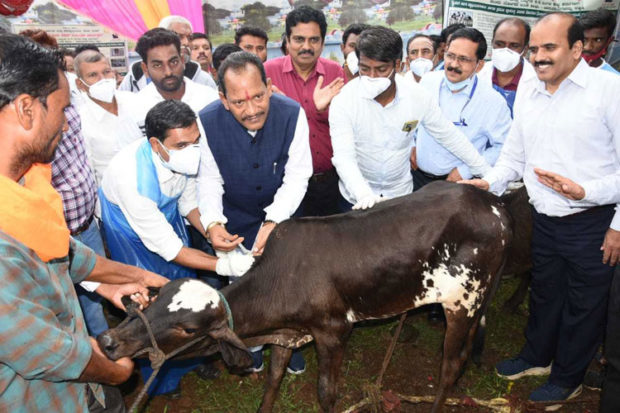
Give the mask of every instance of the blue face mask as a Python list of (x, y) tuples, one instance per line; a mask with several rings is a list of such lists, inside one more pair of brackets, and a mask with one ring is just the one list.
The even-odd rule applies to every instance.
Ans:
[(450, 91), (457, 91), (463, 89), (471, 84), (473, 77), (473, 76), (463, 80), (459, 82), (454, 83), (452, 82), (445, 76), (446, 85)]
[(475, 68), (474, 71), (470, 77), (459, 82), (454, 83), (450, 81), (447, 77), (447, 69), (444, 70), (444, 75), (446, 83), (446, 85), (450, 91), (454, 92), (463, 89), (471, 84), (476, 73), (476, 70), (478, 66), (478, 63)]

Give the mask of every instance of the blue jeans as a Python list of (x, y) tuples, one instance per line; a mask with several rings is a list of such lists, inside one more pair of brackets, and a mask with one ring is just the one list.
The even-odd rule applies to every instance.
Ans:
[[(103, 313), (102, 303), (102, 297), (95, 292), (88, 292), (80, 286), (76, 285), (76, 290), (89, 334), (95, 337), (107, 330), (109, 327)], [(105, 257), (105, 252), (101, 235), (96, 219), (93, 220), (87, 229), (78, 235), (74, 236), (74, 239), (78, 240), (93, 250), (98, 255)]]

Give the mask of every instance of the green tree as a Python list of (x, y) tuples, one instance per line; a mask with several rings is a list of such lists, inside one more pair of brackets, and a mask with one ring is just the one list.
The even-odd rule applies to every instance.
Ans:
[(392, 1), (390, 10), (386, 19), (386, 24), (391, 25), (396, 22), (401, 21), (413, 20), (416, 16), (411, 8), (411, 5), (419, 4), (422, 0), (395, 0)]
[(356, 7), (347, 7), (342, 9), (342, 12), (339, 18), (338, 22), (340, 26), (344, 28), (351, 24), (356, 23), (364, 23), (367, 21), (367, 17), (364, 11)]
[(244, 12), (245, 25), (251, 26), (258, 27), (268, 32), (270, 31), (271, 25), (267, 17), (278, 13), (279, 8), (270, 6), (266, 6), (262, 3), (257, 1), (257, 2), (250, 4), (245, 5), (240, 9)]
[(432, 17), (433, 17), (436, 23), (440, 23), (443, 16), (443, 2), (438, 0), (433, 11)]
[(37, 13), (37, 17), (40, 22), (47, 24), (62, 24), (66, 22), (76, 18), (78, 16), (71, 11), (59, 7), (55, 4), (51, 2), (48, 3), (37, 5), (32, 8)]
[(217, 9), (212, 5), (208, 3), (204, 3), (202, 8), (203, 12), (203, 18), (205, 26), (205, 32), (211, 35), (218, 34), (222, 32), (222, 28), (218, 20), (228, 17), (232, 13), (228, 10), (222, 9)]
[(318, 10), (321, 10), (326, 4), (325, 2), (316, 0), (298, 0), (294, 2), (294, 8), (298, 8), (301, 6), (309, 6)]

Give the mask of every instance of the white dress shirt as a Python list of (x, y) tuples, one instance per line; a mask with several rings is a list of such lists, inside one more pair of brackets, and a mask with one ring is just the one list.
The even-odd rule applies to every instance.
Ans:
[[(111, 161), (104, 175), (102, 183), (102, 189), (107, 199), (120, 208), (130, 226), (140, 238), (146, 248), (168, 261), (173, 260), (178, 254), (183, 246), (183, 242), (177, 235), (153, 200), (139, 194), (137, 188), (137, 172), (136, 153), (143, 140), (139, 140), (122, 149)], [(180, 215), (185, 216), (197, 207), (196, 178), (173, 172), (162, 164), (158, 154), (152, 152), (153, 160), (162, 192), (165, 196), (172, 197), (182, 193), (178, 201)]]
[[(520, 84), (515, 107), (513, 124), (496, 165), (484, 178), (489, 182), (491, 191), (501, 195), (508, 183), (523, 177), (532, 204), (538, 212), (550, 216), (564, 216), (576, 213), (594, 205), (620, 204), (620, 77), (611, 73), (591, 68), (583, 59), (552, 95), (546, 91), (544, 83), (536, 78)], [(585, 199), (578, 201), (571, 201), (539, 182), (534, 172), (535, 167), (560, 174), (576, 182), (585, 189)], [(620, 231), (620, 215), (616, 206), (616, 212), (610, 228)]]
[[(142, 60), (133, 63), (118, 88), (118, 90), (126, 91), (134, 93), (137, 93), (151, 83), (143, 72), (141, 66)], [(192, 65), (195, 70), (191, 79), (193, 81), (211, 88), (217, 91), (217, 86), (210, 73), (203, 71), (200, 67), (199, 63), (192, 61), (186, 63), (186, 72), (187, 70), (187, 65)], [(136, 71), (140, 76), (138, 80), (135, 79), (134, 74)]]
[[(312, 160), (309, 142), (309, 129), (305, 111), (300, 107), (294, 136), (289, 147), (288, 156), (284, 171), (283, 182), (276, 192), (272, 203), (264, 208), (266, 215), (265, 219), (279, 223), (289, 218), (298, 208), (306, 192), (308, 181), (313, 171)], [(208, 144), (208, 137), (199, 121), (201, 132), (206, 138), (201, 140), (201, 160), (199, 169), (198, 180), (199, 209), (201, 214), (201, 223), (206, 228), (210, 223), (218, 221), (224, 223), (228, 222), (223, 212), (222, 197), (224, 193), (224, 181)], [(256, 135), (257, 131), (248, 131), (248, 139)], [(270, 137), (262, 135), (265, 140)]]
[(443, 116), (439, 107), (428, 91), (416, 83), (405, 80), (400, 76), (395, 76), (396, 92), (394, 99), (384, 107), (373, 98), (369, 98), (360, 85), (360, 77), (349, 81), (332, 101), (329, 114), (330, 132), (334, 154), (332, 160), (340, 178), (339, 186), (342, 194), (348, 202), (354, 204), (363, 197), (374, 194), (389, 198), (405, 195), (412, 192), (413, 184), (410, 172), (410, 152), (413, 145), (413, 134), (418, 123), (424, 125), (444, 145), (452, 152), (467, 162), (477, 174), (482, 174), (490, 167), (465, 136), (450, 122)]
[(77, 108), (81, 118), (82, 132), (85, 142), (85, 150), (93, 168), (98, 186), (100, 185), (105, 171), (110, 161), (118, 151), (132, 142), (143, 137), (137, 121), (139, 102), (137, 95), (129, 92), (115, 91), (115, 97), (118, 107), (118, 115), (113, 114), (104, 109), (92, 100), (87, 94), (83, 94), (81, 105)]
[(407, 70), (406, 72), (398, 74), (404, 79), (410, 82), (418, 83), (415, 79), (412, 71), (411, 70)]
[[(419, 84), (426, 88), (431, 95), (438, 96), (442, 112), (449, 121), (459, 123), (464, 120), (465, 125), (458, 125), (459, 130), (463, 132), (490, 165), (494, 165), (498, 157), (512, 122), (510, 111), (505, 99), (487, 83), (481, 80), (475, 81), (476, 77), (472, 83), (457, 93), (451, 93), (446, 84), (444, 71), (426, 73)], [(423, 171), (437, 176), (448, 175), (455, 166), (463, 179), (470, 179), (473, 175), (467, 166), (457, 157), (442, 146), (423, 125), (418, 128), (416, 142), (416, 158), (418, 167)]]
[[(185, 92), (181, 101), (189, 105), (196, 114), (210, 103), (219, 99), (218, 93), (213, 89), (207, 86), (195, 82), (186, 77), (184, 78), (185, 86)], [(140, 104), (139, 110), (140, 110), (139, 118), (143, 120), (139, 126), (144, 131), (144, 121), (149, 110), (155, 106), (156, 104), (165, 100), (158, 90), (153, 82), (137, 93)]]

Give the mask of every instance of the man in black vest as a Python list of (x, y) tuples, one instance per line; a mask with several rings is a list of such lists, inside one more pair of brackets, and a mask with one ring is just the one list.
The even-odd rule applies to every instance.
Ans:
[[(256, 255), (261, 254), (270, 233), (277, 224), (293, 215), (299, 206), (305, 194), (309, 177), (312, 173), (312, 162), (309, 144), (308, 125), (304, 111), (298, 103), (286, 97), (271, 93), (271, 82), (267, 80), (260, 58), (248, 52), (231, 53), (218, 69), (218, 76), (220, 80), (220, 101), (213, 102), (198, 114), (207, 140), (201, 140), (201, 164), (199, 172), (199, 208), (202, 214), (201, 221), (216, 252), (221, 253), (241, 253), (238, 247), (240, 243)], [(302, 361), (290, 367), (289, 371), (300, 372), (304, 369), (301, 353), (294, 354), (292, 361)], [(255, 371), (263, 368), (260, 353), (255, 353)]]

